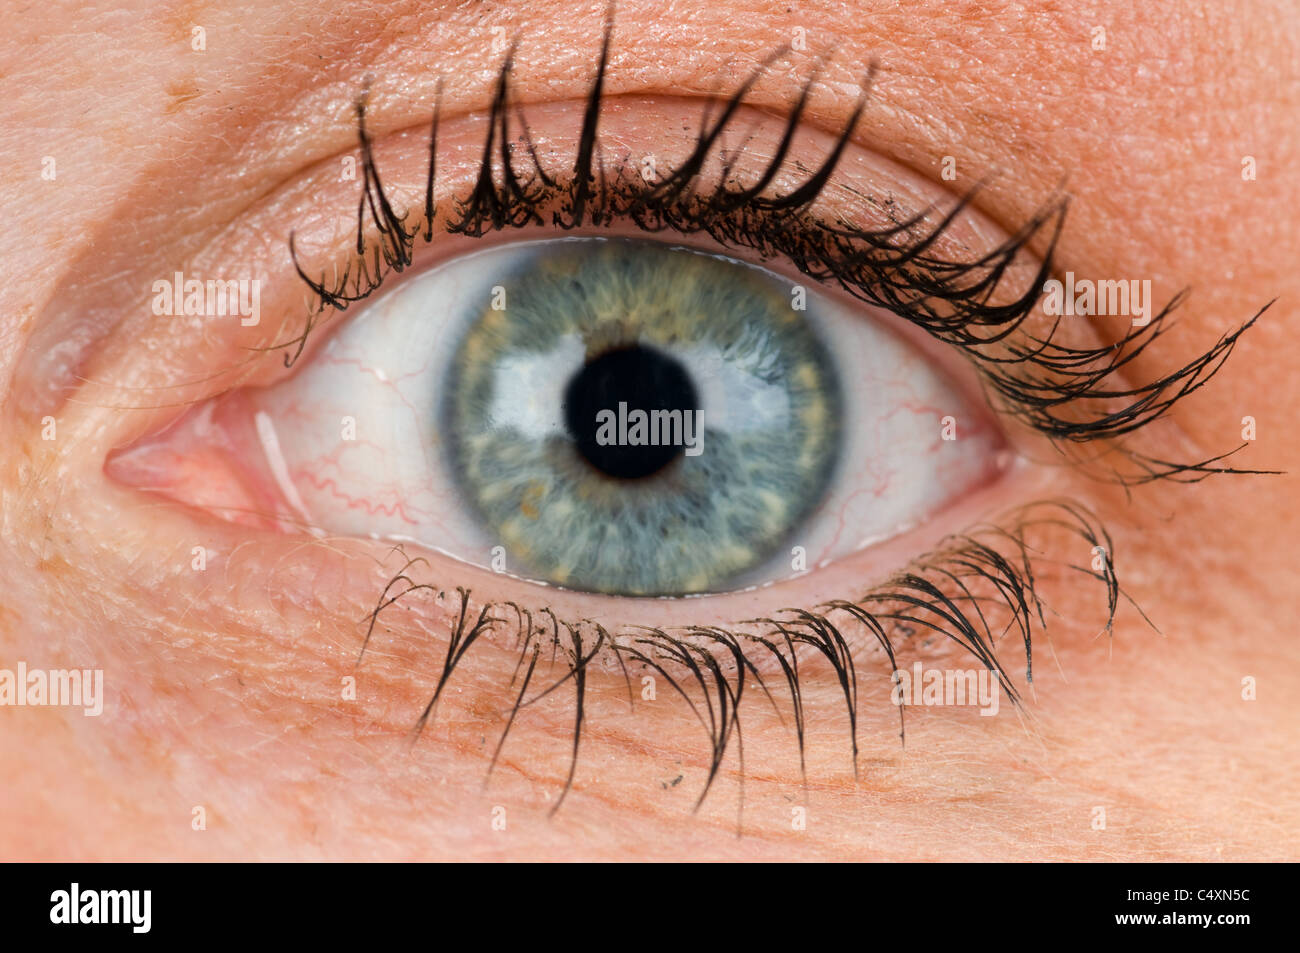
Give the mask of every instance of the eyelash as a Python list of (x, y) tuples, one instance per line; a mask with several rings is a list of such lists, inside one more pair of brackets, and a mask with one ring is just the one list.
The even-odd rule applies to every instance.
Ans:
[[(1127, 473), (1111, 467), (1112, 478), (1130, 487), (1162, 479), (1193, 483), (1213, 473), (1271, 473), (1216, 465), (1247, 445), (1191, 464), (1165, 461), (1133, 451), (1116, 441), (1155, 421), (1216, 374), (1242, 334), (1272, 305), (1272, 301), (1194, 360), (1148, 383), (1130, 387), (1113, 379), (1168, 330), (1167, 319), (1187, 296), (1180, 291), (1144, 326), (1130, 328), (1117, 342), (1081, 348), (1053, 341), (1060, 318), (1044, 338), (1023, 333), (1023, 344), (1013, 340), (1032, 313), (1051, 266), (1069, 203), (1064, 197), (1048, 202), (999, 247), (970, 262), (947, 261), (927, 253), (979, 193), (977, 184), (933, 228), (923, 229), (929, 210), (880, 231), (819, 221), (808, 210), (828, 182), (865, 105), (875, 68), (871, 69), (854, 110), (821, 167), (787, 195), (763, 195), (783, 163), (816, 78), (807, 82), (787, 117), (782, 143), (755, 185), (729, 187), (730, 164), (725, 158), (723, 179), (710, 195), (695, 191), (695, 180), (735, 113), (772, 59), (755, 71), (724, 104), (716, 120), (706, 111), (693, 153), (653, 185), (621, 167), (607, 176), (596, 137), (610, 38), (608, 27), (586, 106), (576, 159), (564, 183), (543, 168), (521, 116), (520, 129), (530, 168), (516, 168), (517, 149), (510, 139), (510, 83), (513, 49), (500, 67), (475, 186), (443, 226), (445, 232), (479, 239), (490, 232), (547, 224), (543, 212), (553, 208), (550, 225), (561, 230), (607, 226), (622, 219), (649, 233), (705, 234), (724, 246), (788, 260), (801, 274), (892, 312), (971, 358), (1004, 411), (1063, 448), (1109, 438), (1132, 467)], [(276, 346), (294, 348), (283, 357), (286, 368), (294, 365), (322, 312), (343, 310), (375, 293), (390, 275), (411, 265), (417, 240), (432, 241), (435, 219), (436, 150), (440, 109), (436, 107), (431, 128), (422, 231), (394, 209), (379, 177), (365, 123), (365, 91), (355, 102), (363, 188), (357, 209), (356, 254), (330, 284), (310, 277), (299, 260), (292, 231), (288, 242), (296, 272), (318, 300), (300, 336)], [(990, 303), (1017, 257), (1042, 229), (1052, 232), (1033, 280), (1010, 303)], [(1091, 414), (1062, 412), (1089, 404), (1105, 406)]]
[[(805, 646), (831, 664), (841, 688), (849, 726), (850, 753), (856, 777), (858, 757), (858, 671), (845, 629), (847, 624), (867, 632), (886, 656), (891, 674), (898, 671), (898, 647), (929, 632), (954, 642), (992, 672), (1017, 710), (1023, 710), (1020, 692), (996, 652), (997, 641), (1013, 631), (1023, 644), (1026, 684), (1033, 683), (1033, 640), (1047, 633), (1046, 603), (1038, 591), (1045, 565), (1084, 574), (1102, 585), (1107, 603), (1102, 633), (1110, 637), (1122, 592), (1114, 570), (1113, 541), (1092, 512), (1069, 501), (1039, 501), (1004, 515), (1005, 527), (993, 524), (943, 541), (935, 551), (856, 599), (832, 600), (814, 610), (786, 609), (776, 617), (747, 620), (731, 627), (691, 626), (671, 630), (631, 625), (612, 631), (589, 620), (560, 620), (550, 608), (531, 610), (511, 600), (474, 604), (471, 593), (460, 586), (448, 630), (445, 655), (435, 689), (411, 731), (413, 742), (433, 719), (444, 692), (471, 647), (483, 636), (513, 630), (518, 659), (508, 689), (518, 688), (487, 770), (490, 777), (520, 712), (573, 680), (574, 692), (572, 752), (566, 782), (550, 813), (558, 810), (572, 786), (586, 715), (587, 677), (598, 659), (612, 659), (627, 684), (629, 703), (634, 705), (630, 664), (660, 676), (692, 708), (707, 736), (710, 768), (694, 808), (705, 801), (733, 740), (740, 738), (740, 712), (747, 682), (751, 681), (779, 713), (776, 696), (763, 679), (754, 652), (775, 661), (783, 678), (793, 721), (802, 777), (804, 773), (805, 727), (798, 646)], [(386, 610), (421, 592), (435, 594), (440, 603), (448, 594), (432, 582), (417, 582), (413, 574), (426, 560), (415, 556), (390, 579), (365, 621), (366, 631), (357, 661), (360, 666)], [(1050, 559), (1031, 541), (1039, 531), (1057, 531), (1082, 541), (1099, 569)], [(562, 667), (559, 677), (529, 695), (540, 657), (547, 648)], [(900, 741), (905, 741), (905, 705), (899, 704)], [(743, 810), (743, 750), (738, 751), (740, 771)]]
[[(490, 232), (548, 223), (561, 230), (629, 221), (644, 231), (707, 235), (724, 245), (786, 259), (801, 273), (896, 314), (968, 355), (1006, 411), (1062, 447), (1123, 437), (1164, 416), (1175, 403), (1210, 380), (1264, 308), (1194, 361), (1148, 384), (1128, 388), (1110, 381), (1166, 330), (1166, 318), (1186, 297), (1178, 294), (1144, 327), (1133, 328), (1117, 342), (1093, 348), (1065, 345), (1026, 334), (1022, 345), (1008, 342), (1030, 316), (1051, 266), (1069, 202), (1063, 196), (1046, 204), (1002, 245), (972, 262), (945, 261), (928, 252), (979, 192), (973, 188), (933, 227), (925, 227), (930, 211), (877, 231), (819, 221), (808, 211), (830, 178), (865, 104), (874, 66), (854, 111), (822, 166), (784, 196), (764, 194), (782, 164), (816, 77), (804, 86), (787, 119), (781, 146), (754, 185), (731, 187), (726, 156), (721, 184), (709, 194), (696, 190), (695, 179), (769, 59), (724, 104), (716, 120), (706, 110), (692, 155), (654, 183), (605, 169), (596, 135), (611, 33), (607, 25), (573, 166), (564, 177), (545, 171), (521, 115), (519, 144), (510, 140), (512, 50), (499, 70), (476, 184), (440, 227), (447, 233), (479, 238)], [(896, 646), (925, 630), (953, 640), (991, 670), (1019, 710), (1020, 696), (995, 651), (996, 640), (1013, 629), (1023, 642), (1027, 683), (1032, 684), (1032, 637), (1047, 630), (1036, 565), (1051, 561), (1026, 540), (1035, 531), (1053, 527), (1084, 542), (1103, 568), (1059, 563), (1102, 584), (1107, 598), (1104, 631), (1109, 636), (1123, 591), (1115, 574), (1112, 540), (1093, 514), (1070, 501), (1043, 501), (1010, 513), (1006, 524), (954, 538), (868, 594), (729, 628), (692, 627), (672, 631), (632, 626), (613, 632), (591, 622), (559, 620), (551, 609), (532, 610), (510, 601), (473, 605), (470, 592), (460, 587), (438, 685), (412, 731), (417, 737), (433, 717), (445, 688), (471, 645), (514, 621), (519, 656), (510, 687), (520, 686), (488, 769), (490, 775), (521, 710), (572, 680), (575, 691), (573, 739), (568, 775), (552, 814), (572, 787), (583, 729), (588, 671), (596, 658), (613, 658), (631, 688), (628, 663), (659, 674), (690, 705), (708, 734), (710, 768), (696, 807), (706, 798), (734, 737), (739, 748), (739, 714), (747, 676), (776, 707), (751, 653), (772, 657), (784, 677), (803, 771), (805, 730), (797, 645), (829, 660), (844, 694), (855, 774), (857, 769), (857, 670), (842, 627), (844, 620), (871, 636), (897, 672)], [(294, 268), (318, 300), (300, 336), (283, 343), (285, 367), (294, 365), (320, 316), (364, 300), (412, 263), (417, 241), (431, 242), (435, 228), (436, 151), (440, 109), (433, 111), (423, 217), (408, 227), (409, 212), (397, 213), (383, 188), (366, 128), (366, 92), (355, 103), (362, 174), (354, 258), (332, 282), (308, 276), (289, 237)], [(1113, 477), (1126, 486), (1164, 479), (1193, 483), (1213, 473), (1263, 473), (1217, 465), (1246, 445), (1196, 463), (1173, 463), (1128, 450), (1115, 442), (1134, 470)], [(434, 583), (416, 581), (417, 556), (391, 578), (367, 619), (359, 665), (386, 609), (420, 591), (447, 598)], [(1046, 227), (1051, 234), (1033, 280), (1008, 304), (991, 303), (1018, 254)], [(547, 647), (564, 665), (560, 678), (528, 697), (541, 653)], [(1063, 409), (1110, 401), (1105, 413), (1066, 415)]]

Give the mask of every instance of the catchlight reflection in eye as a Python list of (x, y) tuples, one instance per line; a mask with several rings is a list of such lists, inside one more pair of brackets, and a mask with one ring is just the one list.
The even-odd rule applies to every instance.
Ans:
[(198, 428), (237, 412), (256, 435), (286, 512), (324, 532), (414, 542), (462, 561), (577, 590), (624, 595), (677, 595), (733, 590), (785, 578), (898, 534), (996, 474), (1001, 467), (1000, 436), (929, 358), (884, 326), (879, 314), (747, 263), (661, 242), (618, 238), (561, 238), (499, 245), (451, 259), (372, 299), (290, 377), (269, 387), (238, 392), (225, 407), (196, 417)]

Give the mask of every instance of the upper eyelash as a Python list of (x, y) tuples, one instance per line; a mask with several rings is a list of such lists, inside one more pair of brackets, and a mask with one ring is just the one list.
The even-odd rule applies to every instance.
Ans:
[[(1129, 329), (1118, 342), (1082, 348), (1053, 341), (1060, 318), (1043, 338), (1021, 331), (1050, 275), (1068, 204), (1065, 196), (1048, 202), (1000, 246), (971, 261), (948, 261), (929, 252), (980, 190), (977, 184), (930, 228), (930, 209), (880, 230), (818, 220), (808, 209), (825, 187), (860, 118), (876, 68), (873, 64), (853, 112), (822, 165), (788, 193), (770, 196), (763, 194), (783, 164), (817, 74), (807, 81), (790, 111), (779, 147), (756, 183), (746, 186), (729, 183), (733, 160), (723, 158), (724, 174), (712, 193), (697, 192), (694, 181), (737, 110), (775, 55), (754, 71), (713, 117), (706, 109), (694, 151), (653, 185), (620, 167), (611, 175), (601, 160), (597, 131), (612, 30), (607, 23), (573, 166), (564, 181), (544, 170), (523, 117), (519, 117), (521, 151), (510, 137), (512, 48), (499, 69), (476, 183), (442, 227), (449, 233), (479, 238), (490, 232), (546, 224), (542, 212), (551, 207), (551, 224), (556, 228), (599, 227), (626, 219), (644, 231), (705, 234), (726, 247), (748, 248), (764, 258), (782, 257), (808, 277), (890, 311), (970, 356), (1002, 410), (1063, 447), (1109, 438), (1131, 467), (1110, 471), (1127, 486), (1163, 479), (1192, 483), (1214, 473), (1274, 473), (1218, 465), (1247, 445), (1195, 462), (1169, 462), (1125, 448), (1121, 439), (1158, 419), (1217, 373), (1241, 336), (1269, 308), (1271, 302), (1197, 358), (1147, 384), (1127, 385), (1118, 380), (1121, 371), (1167, 330), (1167, 318), (1187, 296), (1179, 292), (1146, 325)], [(433, 240), (439, 105), (432, 117), (423, 219), (408, 226), (409, 212), (396, 212), (382, 185), (365, 123), (366, 92), (355, 102), (363, 186), (357, 209), (356, 256), (330, 280), (310, 278), (299, 260), (292, 231), (288, 244), (296, 272), (317, 298), (300, 336), (276, 346), (289, 348), (284, 366), (292, 367), (324, 310), (341, 310), (372, 295), (391, 274), (411, 265), (417, 240)], [(1035, 276), (1011, 302), (991, 303), (1018, 254), (1045, 228), (1051, 230)], [(1091, 404), (1106, 405), (1090, 414), (1082, 412)], [(517, 165), (519, 154), (526, 154), (527, 168)]]

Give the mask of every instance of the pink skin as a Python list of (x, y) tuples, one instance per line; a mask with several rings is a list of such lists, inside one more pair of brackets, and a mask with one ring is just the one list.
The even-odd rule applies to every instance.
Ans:
[[(339, 180), (340, 156), (354, 154), (348, 101), (373, 74), (372, 133), (398, 192), (416, 189), (434, 80), (443, 73), (447, 148), (473, 150), (496, 63), (492, 25), (520, 37), (516, 90), (561, 152), (590, 76), (601, 20), (545, 1), (476, 12), (411, 3), (388, 8), (250, 3), (238, 8), (77, 12), (77, 37), (64, 34), (67, 12), (42, 7), (0, 41), (0, 70), (15, 80), (0, 130), (6, 281), (0, 319), (0, 379), (5, 395), (0, 484), (0, 667), (103, 668), (107, 695), (100, 718), (56, 707), (0, 707), (0, 761), (6, 795), (0, 855), (8, 858), (465, 857), (561, 858), (1294, 859), (1300, 679), (1291, 621), (1300, 613), (1294, 476), (1225, 477), (1122, 491), (1062, 467), (1041, 439), (1010, 429), (1006, 438), (1025, 461), (899, 538), (768, 590), (685, 602), (617, 602), (535, 588), (434, 557), (413, 571), (448, 591), (385, 616), (358, 668), (363, 619), (403, 560), (382, 542), (288, 535), (262, 480), (230, 479), (240, 447), (197, 444), (156, 471), (199, 506), (163, 501), (106, 475), (105, 459), (220, 394), (284, 378), (280, 355), (250, 352), (298, 333), (303, 299), (283, 246), (290, 226), (321, 259), (343, 245), (357, 182)], [(698, 98), (732, 88), (760, 57), (803, 31), (808, 47), (755, 91), (755, 103), (780, 111), (817, 53), (834, 48), (807, 123), (834, 135), (873, 57), (882, 68), (858, 138), (863, 180), (914, 198), (992, 178), (970, 235), (1014, 229), (1066, 176), (1073, 201), (1057, 267), (1080, 275), (1150, 278), (1159, 302), (1192, 285), (1178, 327), (1129, 373), (1147, 380), (1197, 355), (1275, 296), (1280, 298), (1212, 382), (1132, 445), (1156, 456), (1203, 457), (1237, 446), (1248, 415), (1258, 427), (1241, 465), (1297, 472), (1295, 343), (1285, 330), (1300, 292), (1293, 210), (1300, 209), (1300, 91), (1281, 82), (1300, 52), (1300, 15), (1290, 4), (1224, 3), (1184, 16), (1180, 5), (1072, 4), (919, 3), (869, 16), (850, 3), (775, 4), (740, 17), (726, 5), (620, 3), (607, 93), (627, 100), (616, 131), (630, 152), (672, 148), (662, 115), (698, 117)], [(560, 616), (663, 625), (722, 622), (859, 592), (935, 542), (1021, 502), (1051, 496), (1087, 503), (1115, 535), (1118, 574), (1163, 636), (1125, 607), (1112, 640), (1097, 639), (1103, 596), (1065, 577), (1053, 581), (1053, 641), (1042, 644), (1028, 720), (941, 708), (911, 711), (902, 749), (881, 660), (862, 648), (859, 777), (848, 762), (838, 684), (825, 664), (806, 666), (809, 790), (802, 789), (790, 727), (756, 696), (744, 720), (745, 837), (736, 839), (739, 766), (733, 751), (697, 814), (708, 754), (695, 719), (661, 683), (656, 701), (630, 708), (618, 672), (591, 672), (582, 755), (563, 808), (549, 816), (568, 774), (573, 695), (564, 689), (522, 713), (485, 788), (515, 660), (505, 633), (475, 649), (416, 746), (404, 743), (438, 679), (457, 584), (483, 598), (551, 605)], [(150, 282), (174, 272), (256, 275), (264, 284), (260, 326), (157, 318), (148, 309)], [(235, 522), (212, 513), (234, 500), (265, 516)], [(941, 180), (943, 156), (954, 157), (957, 182)], [(791, 825), (791, 805), (807, 807), (806, 828)], [(310, 361), (330, 328), (323, 325), (301, 360)]]

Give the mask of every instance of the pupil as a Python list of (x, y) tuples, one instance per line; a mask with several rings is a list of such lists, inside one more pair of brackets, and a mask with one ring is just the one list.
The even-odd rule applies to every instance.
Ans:
[[(667, 417), (651, 418), (651, 411), (680, 411), (683, 421), (698, 414), (697, 393), (684, 367), (676, 360), (647, 346), (635, 345), (606, 352), (589, 361), (572, 379), (566, 387), (564, 409), (566, 427), (585, 460), (601, 472), (615, 478), (636, 479), (656, 473), (684, 452), (681, 443), (668, 443), (668, 437), (676, 428), (650, 425), (652, 420), (666, 421)], [(657, 435), (663, 437), (656, 446), (648, 442)], [(635, 425), (638, 419), (645, 421), (639, 432)]]

